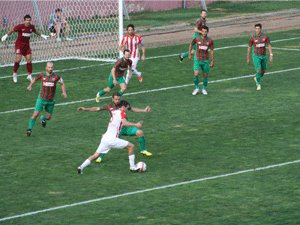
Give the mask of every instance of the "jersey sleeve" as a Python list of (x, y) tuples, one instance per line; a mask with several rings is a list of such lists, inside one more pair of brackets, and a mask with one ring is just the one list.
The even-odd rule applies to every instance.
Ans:
[(32, 32), (36, 33), (37, 32), (35, 27), (36, 26), (32, 25)]
[(119, 60), (115, 63), (114, 68), (116, 69), (122, 62), (122, 60)]
[(270, 40), (268, 36), (266, 34), (265, 42), (268, 44), (270, 44)]
[(14, 27), (13, 30), (14, 32), (18, 32), (20, 29), (20, 25), (18, 25)]
[(121, 117), (122, 121), (124, 119), (126, 119), (126, 113), (123, 111), (121, 111)]
[(194, 38), (191, 43), (191, 47), (192, 46), (195, 44), (196, 44), (197, 41), (195, 40), (198, 38)]
[(200, 30), (201, 26), (202, 28), (202, 22), (200, 18), (199, 20), (197, 20), (195, 27), (196, 28)]
[(209, 43), (210, 50), (214, 50), (214, 45), (212, 39), (211, 40), (210, 38)]
[(251, 36), (249, 40), (248, 45), (250, 48), (253, 44), (253, 36)]
[(108, 110), (109, 108), (109, 104), (104, 104), (106, 105), (102, 105), (100, 108), (99, 106), (100, 110), (101, 111)]
[(132, 67), (132, 63), (133, 63), (131, 59), (129, 59), (129, 69), (133, 68)]
[(44, 73), (41, 73), (41, 74), (33, 79), (36, 81), (40, 80), (44, 77)]
[(122, 47), (123, 46), (125, 45), (124, 41), (125, 43), (125, 36), (123, 36), (121, 43)]

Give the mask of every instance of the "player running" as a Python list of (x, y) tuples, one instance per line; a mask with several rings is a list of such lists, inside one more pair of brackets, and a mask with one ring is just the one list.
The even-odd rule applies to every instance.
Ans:
[(15, 54), (16, 54), (14, 66), (13, 71), (13, 82), (17, 84), (17, 73), (19, 66), (19, 64), (22, 58), (22, 54), (25, 58), (27, 63), (27, 69), (28, 73), (27, 80), (31, 81), (32, 79), (32, 55), (29, 41), (32, 34), (33, 33), (34, 33), (40, 36), (44, 39), (46, 40), (49, 36), (41, 34), (36, 30), (34, 25), (31, 24), (31, 16), (29, 15), (25, 15), (24, 18), (24, 23), (16, 26), (3, 36), (1, 40), (2, 40), (3, 43), (7, 38), (10, 35), (14, 32), (18, 32), (18, 36), (16, 41), (15, 44)]
[(46, 127), (46, 120), (50, 120), (53, 112), (55, 103), (54, 98), (56, 91), (56, 87), (57, 81), (61, 86), (62, 90), (62, 94), (66, 99), (67, 97), (66, 88), (62, 78), (60, 77), (55, 73), (53, 73), (53, 64), (52, 62), (48, 62), (46, 66), (46, 72), (42, 72), (39, 76), (32, 80), (30, 84), (28, 85), (27, 90), (30, 91), (32, 90), (32, 86), (36, 81), (40, 80), (41, 82), (41, 86), (38, 97), (36, 103), (34, 112), (32, 116), (29, 121), (27, 132), (27, 136), (31, 136), (32, 130), (36, 121), (36, 119), (39, 115), (39, 114), (45, 107), (46, 115), (41, 115), (41, 123), (44, 128)]
[[(152, 153), (146, 150), (146, 145), (145, 140), (144, 133), (142, 130), (135, 127), (131, 127), (123, 126), (119, 134), (120, 138), (122, 136), (137, 136), (140, 147), (140, 153), (146, 156), (152, 156)], [(78, 108), (78, 111), (87, 111), (96, 112), (105, 111), (107, 110), (112, 116), (112, 111), (116, 110), (119, 108), (119, 104), (121, 96), (118, 92), (115, 92), (112, 96), (112, 102), (101, 107), (93, 107), (89, 108), (81, 107)], [(128, 110), (137, 113), (145, 112), (146, 113), (150, 112), (151, 110), (150, 106), (148, 106), (143, 109), (132, 107), (128, 108)], [(104, 153), (97, 158), (96, 162), (98, 163), (102, 162), (106, 154)]]
[(273, 60), (273, 56), (272, 49), (269, 38), (266, 33), (262, 33), (262, 26), (259, 22), (259, 24), (255, 24), (255, 33), (251, 36), (248, 44), (247, 55), (247, 63), (249, 66), (250, 62), (250, 57), (251, 47), (252, 49), (252, 57), (256, 73), (254, 80), (256, 84), (256, 90), (259, 91), (261, 90), (261, 79), (266, 71), (267, 67), (266, 47), (266, 43), (268, 46), (268, 50), (270, 55), (269, 58), (270, 62), (274, 61)]
[[(199, 76), (199, 70), (201, 69), (203, 72), (203, 80), (202, 93), (203, 95), (207, 95), (208, 76), (210, 68), (214, 66), (214, 48), (212, 39), (207, 36), (209, 29), (207, 26), (203, 26), (202, 29), (202, 36), (199, 36), (192, 41), (189, 47), (189, 59), (192, 59), (192, 53), (193, 49), (192, 49), (195, 44), (196, 48), (196, 53), (194, 56), (194, 74), (193, 83), (195, 84), (194, 92), (193, 90), (192, 95), (197, 95), (199, 92), (199, 85), (200, 81)], [(209, 62), (209, 54), (208, 50), (210, 49), (211, 53), (211, 62)]]
[(127, 27), (127, 34), (123, 37), (121, 42), (120, 49), (122, 51), (125, 49), (129, 49), (131, 54), (132, 66), (132, 73), (127, 73), (126, 80), (126, 84), (128, 84), (130, 79), (131, 79), (132, 74), (133, 74), (137, 75), (139, 82), (143, 82), (142, 73), (137, 70), (137, 65), (140, 58), (139, 47), (140, 45), (142, 50), (142, 54), (141, 58), (143, 62), (145, 59), (145, 49), (144, 42), (141, 36), (138, 35), (134, 33), (135, 29), (133, 24), (129, 24)]
[(91, 164), (92, 161), (98, 158), (100, 154), (107, 153), (113, 148), (121, 149), (128, 148), (128, 154), (130, 167), (130, 171), (135, 172), (139, 172), (138, 168), (136, 168), (135, 164), (134, 145), (127, 141), (119, 138), (119, 132), (123, 126), (133, 127), (140, 128), (142, 127), (142, 121), (135, 123), (128, 122), (126, 118), (126, 111), (130, 108), (130, 104), (126, 101), (122, 100), (119, 105), (119, 109), (111, 111), (111, 119), (108, 125), (107, 131), (102, 137), (100, 144), (95, 153), (83, 162), (77, 169), (78, 174), (82, 174), (84, 168)]
[[(194, 34), (193, 39), (197, 38), (200, 34), (200, 37), (203, 33), (202, 30), (203, 26), (206, 26), (206, 22), (207, 12), (206, 10), (201, 10), (200, 18), (198, 19), (194, 28)], [(189, 55), (189, 52), (187, 52), (179, 54), (179, 59), (181, 63), (185, 57), (186, 59)], [(195, 50), (195, 47), (197, 46), (194, 46), (192, 53), (193, 55)]]

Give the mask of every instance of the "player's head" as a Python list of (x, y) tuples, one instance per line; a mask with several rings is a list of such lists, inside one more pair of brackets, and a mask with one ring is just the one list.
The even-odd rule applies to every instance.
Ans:
[(58, 16), (61, 15), (62, 11), (62, 9), (58, 8), (55, 10), (55, 14)]
[(201, 11), (201, 17), (204, 19), (206, 19), (207, 13), (207, 11), (203, 9)]
[(256, 34), (259, 35), (261, 32), (262, 28), (262, 24), (259, 23), (254, 25)]
[(127, 27), (127, 32), (129, 35), (133, 35), (135, 30), (134, 25), (133, 24), (129, 24)]
[(53, 70), (54, 65), (53, 62), (47, 62), (46, 67), (47, 68), (45, 68), (48, 73), (51, 74)]
[(202, 29), (202, 33), (203, 31), (202, 35), (205, 37), (206, 37), (209, 31), (209, 28), (207, 26), (203, 26)]
[(121, 95), (117, 92), (114, 92), (112, 96), (112, 100), (115, 105), (118, 105), (120, 102)]
[(29, 26), (31, 23), (31, 16), (28, 14), (24, 16), (24, 22), (25, 26)]
[(131, 56), (130, 51), (129, 49), (125, 49), (123, 52), (124, 57), (126, 60), (130, 59)]
[(131, 109), (131, 107), (129, 103), (130, 102), (128, 102), (125, 100), (121, 100), (119, 104), (119, 108), (124, 111), (126, 111)]

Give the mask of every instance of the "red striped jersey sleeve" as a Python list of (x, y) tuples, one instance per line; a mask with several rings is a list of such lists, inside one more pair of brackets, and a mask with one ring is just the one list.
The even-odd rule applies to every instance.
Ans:
[(127, 36), (123, 36), (121, 43), (122, 47), (123, 46), (125, 45), (124, 41), (125, 43), (125, 37)]
[(210, 50), (214, 50), (214, 47), (212, 39), (209, 39), (209, 44)]
[(18, 25), (13, 28), (14, 33), (15, 32), (18, 32), (21, 28), (20, 29), (21, 25), (21, 24)]
[(254, 39), (253, 35), (252, 35), (249, 40), (248, 45), (250, 48), (254, 43)]
[(197, 43), (197, 39), (196, 41), (197, 38), (194, 38), (191, 43), (192, 46)]
[(265, 42), (268, 44), (270, 44), (270, 40), (268, 36), (265, 34)]
[(44, 73), (42, 73), (38, 76), (34, 78), (36, 79), (33, 80), (37, 81), (40, 80), (44, 77)]
[(126, 119), (126, 113), (123, 111), (121, 111), (121, 119)]
[(122, 59), (118, 60), (114, 66), (115, 70), (122, 62)]

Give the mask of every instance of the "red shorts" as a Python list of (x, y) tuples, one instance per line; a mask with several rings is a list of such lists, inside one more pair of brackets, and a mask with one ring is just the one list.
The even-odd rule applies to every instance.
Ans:
[(15, 52), (16, 54), (20, 54), (24, 56), (29, 55), (31, 54), (31, 50), (30, 45), (18, 44), (16, 44), (15, 47)]

